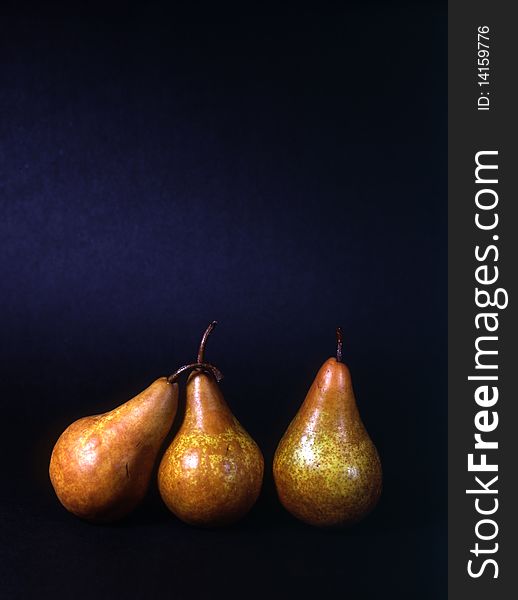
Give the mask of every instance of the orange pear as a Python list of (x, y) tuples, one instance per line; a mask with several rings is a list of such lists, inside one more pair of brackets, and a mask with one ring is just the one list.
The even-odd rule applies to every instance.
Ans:
[(129, 401), (106, 413), (82, 418), (71, 424), (62, 434), (55, 445), (52, 453), (49, 470), (51, 482), (60, 501), (67, 510), (79, 517), (94, 522), (109, 522), (125, 516), (137, 506), (143, 498), (148, 488), (154, 464), (163, 441), (171, 427), (176, 413), (178, 400), (178, 385), (163, 377), (153, 382), (149, 387)]

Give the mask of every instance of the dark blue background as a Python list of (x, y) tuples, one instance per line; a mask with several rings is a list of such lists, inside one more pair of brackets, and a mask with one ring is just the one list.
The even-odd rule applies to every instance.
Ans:
[[(4, 8), (0, 24), (0, 139), (1, 349), (3, 478), (0, 572), (7, 597), (88, 597), (151, 597), (170, 588), (172, 596), (198, 598), (244, 576), (252, 587), (272, 574), (289, 586), (309, 585), (309, 576), (324, 590), (359, 598), (398, 597), (441, 598), (446, 591), (446, 3), (364, 3), (291, 9), (246, 8), (224, 12), (180, 5), (168, 10), (150, 1), (138, 9), (119, 4), (99, 12), (55, 6), (24, 11)], [(226, 374), (222, 389), (234, 412), (265, 452), (265, 491), (250, 516), (236, 527), (212, 533), (180, 525), (163, 507), (153, 486), (147, 501), (128, 521), (113, 527), (95, 527), (76, 520), (59, 506), (46, 475), (52, 446), (63, 429), (79, 416), (108, 410), (195, 357), (199, 336), (212, 318), (220, 321), (206, 354)], [(275, 447), (322, 362), (334, 352), (334, 330), (339, 323), (345, 331), (345, 360), (351, 367), (360, 410), (382, 457), (386, 482), (382, 502), (372, 517), (348, 532), (320, 532), (293, 521), (278, 504), (271, 481), (271, 460)]]

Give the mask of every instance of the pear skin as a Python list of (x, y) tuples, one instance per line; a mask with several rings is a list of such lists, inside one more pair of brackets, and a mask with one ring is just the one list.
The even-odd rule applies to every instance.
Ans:
[[(255, 503), (261, 490), (264, 466), (263, 456), (257, 445), (231, 412), (212, 373), (196, 370), (189, 375), (186, 388), (186, 411), (182, 425), (163, 457), (158, 472), (159, 491), (165, 504), (178, 518), (191, 525), (211, 527), (233, 523), (243, 517)], [(202, 363), (203, 353), (201, 349), (197, 360)]]
[(382, 489), (382, 470), (378, 453), (365, 428), (358, 411), (349, 370), (346, 365), (334, 358), (330, 358), (321, 367), (301, 407), (282, 438), (274, 455), (273, 474), (279, 498), (284, 507), (297, 518), (311, 525), (325, 527), (339, 527), (351, 525), (362, 519), (377, 505)]
[(62, 434), (55, 445), (52, 453), (49, 470), (50, 478), (59, 500), (68, 511), (85, 520), (101, 523), (120, 519), (133, 510), (143, 498), (148, 488), (154, 464), (161, 445), (171, 427), (176, 413), (178, 401), (178, 385), (162, 377), (153, 382), (149, 387), (127, 402), (107, 413), (81, 418), (70, 425)]

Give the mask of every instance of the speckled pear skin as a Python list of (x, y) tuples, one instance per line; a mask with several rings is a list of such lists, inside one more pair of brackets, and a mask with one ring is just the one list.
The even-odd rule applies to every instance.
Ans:
[(178, 384), (169, 384), (164, 377), (153, 382), (149, 387), (129, 401), (106, 413), (82, 418), (71, 424), (62, 434), (55, 445), (52, 453), (49, 470), (50, 478), (59, 500), (68, 511), (83, 519), (98, 523), (110, 522), (124, 517), (140, 503), (148, 488), (154, 464), (162, 443), (171, 427), (176, 413), (178, 401)]
[(282, 438), (274, 456), (273, 471), (275, 483), (280, 501), (289, 512), (299, 519), (311, 525), (325, 527), (341, 527), (351, 525), (363, 518), (377, 505), (382, 489), (382, 471), (378, 453), (363, 424), (357, 408), (348, 366), (331, 357), (321, 367), (301, 407)]
[(192, 525), (204, 527), (216, 527), (236, 522), (248, 512), (257, 500), (262, 484), (264, 465), (262, 453), (254, 441), (235, 418), (225, 401), (217, 383), (212, 375), (206, 372), (194, 371), (189, 377), (186, 389), (186, 410), (184, 420), (177, 434), (163, 456), (158, 473), (159, 492), (167, 507), (181, 520)]

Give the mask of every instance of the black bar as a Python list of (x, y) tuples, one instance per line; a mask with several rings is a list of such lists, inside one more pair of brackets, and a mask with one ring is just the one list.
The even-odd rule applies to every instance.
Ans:
[[(518, 99), (516, 83), (518, 68), (516, 3), (500, 0), (488, 2), (461, 0), (452, 0), (449, 7), (449, 598), (476, 600), (486, 598), (493, 600), (516, 597), (517, 562), (515, 544), (518, 512), (517, 481), (518, 400), (514, 378), (517, 372), (516, 259), (518, 255), (517, 209), (518, 197), (515, 183), (518, 171), (517, 132)], [(486, 291), (493, 300), (497, 288), (505, 289), (496, 296), (498, 306), (484, 308), (476, 304), (476, 288)], [(484, 453), (488, 465), (497, 465), (498, 471), (468, 471), (468, 457), (472, 453), (474, 464), (480, 464)], [(480, 434), (483, 443), (498, 442), (498, 449), (475, 448), (475, 434)], [(479, 477), (491, 493), (465, 493), (481, 488), (474, 478)], [(478, 273), (479, 280), (492, 280), (498, 267), (498, 278), (493, 284), (476, 282), (476, 269), (485, 265)], [(476, 339), (479, 349), (495, 351), (499, 354), (480, 354), (476, 363)], [(475, 222), (477, 212), (481, 227), (493, 226), (498, 213), (498, 224), (492, 229), (481, 229)], [(476, 178), (477, 156), (479, 163), (498, 168), (481, 168)], [(476, 542), (484, 550), (496, 552), (474, 554)], [(479, 510), (496, 510), (493, 514), (479, 514), (476, 509), (477, 497)], [(498, 400), (490, 407), (494, 388), (498, 389)], [(479, 292), (478, 303), (484, 304), (486, 295)], [(497, 317), (478, 317), (482, 313), (496, 313)], [(498, 378), (468, 380), (469, 376)], [(479, 535), (494, 539), (479, 539), (476, 532), (477, 522)], [(478, 388), (480, 405), (474, 399)], [(484, 396), (484, 385), (488, 385), (488, 396)], [(499, 480), (488, 485), (495, 475)], [(509, 305), (504, 308), (506, 293)]]

